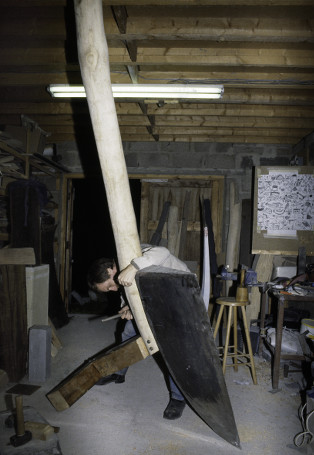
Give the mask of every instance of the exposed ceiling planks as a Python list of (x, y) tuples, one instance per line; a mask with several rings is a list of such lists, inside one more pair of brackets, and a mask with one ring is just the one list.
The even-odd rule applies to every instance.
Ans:
[[(118, 1), (104, 2), (104, 25), (108, 42), (112, 83), (223, 83), (224, 95), (222, 100), (203, 103), (189, 102), (128, 102), (117, 99), (116, 106), (122, 139), (126, 141), (225, 142), (296, 144), (314, 130), (314, 0), (178, 0), (175, 5), (166, 0), (144, 1), (127, 0), (122, 4)], [(92, 134), (86, 101), (55, 100), (47, 93), (46, 86), (52, 83), (81, 83), (81, 79), (76, 49), (74, 11), (66, 0), (12, 0), (0, 6), (0, 125), (18, 125), (22, 114), (30, 117), (50, 134), (48, 141), (55, 142), (77, 140), (80, 134)]]

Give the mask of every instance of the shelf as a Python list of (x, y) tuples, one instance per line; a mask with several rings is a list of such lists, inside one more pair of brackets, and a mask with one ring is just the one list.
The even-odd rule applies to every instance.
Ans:
[[(70, 172), (66, 168), (42, 155), (36, 153), (34, 154), (28, 154), (18, 151), (14, 148), (6, 143), (4, 139), (0, 139), (0, 169), (4, 176), (16, 178), (29, 178), (30, 174), (30, 168), (33, 167), (47, 175), (54, 176)], [(6, 159), (12, 157), (14, 159)]]

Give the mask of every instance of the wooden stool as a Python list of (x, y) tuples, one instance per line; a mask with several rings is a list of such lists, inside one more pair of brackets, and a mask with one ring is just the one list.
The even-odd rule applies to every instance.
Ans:
[[(229, 312), (228, 317), (226, 339), (224, 347), (217, 347), (223, 350), (223, 372), (225, 375), (226, 366), (233, 366), (236, 372), (238, 370), (238, 366), (244, 365), (250, 367), (254, 384), (257, 384), (256, 373), (251, 344), (250, 336), (247, 323), (245, 308), (249, 302), (237, 302), (234, 297), (223, 297), (217, 299), (217, 303), (221, 305), (214, 332), (214, 339), (216, 339), (217, 334), (222, 318), (225, 307), (229, 307)], [(245, 333), (249, 353), (248, 354), (243, 351), (238, 351), (237, 320), (237, 307), (241, 307), (242, 314)], [(232, 322), (234, 327), (233, 333), (234, 341), (234, 345), (229, 347), (229, 345)], [(232, 357), (235, 362), (231, 365), (227, 365), (227, 357)], [(240, 359), (246, 358), (247, 361), (237, 361)], [(232, 352), (228, 354), (229, 348), (233, 348)]]

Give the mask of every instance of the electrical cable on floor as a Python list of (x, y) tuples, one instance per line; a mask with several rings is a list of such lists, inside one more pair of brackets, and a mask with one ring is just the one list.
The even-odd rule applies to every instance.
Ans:
[[(308, 427), (309, 420), (313, 415), (314, 417), (314, 410), (312, 410), (306, 417), (304, 421), (304, 413), (306, 406), (306, 402), (305, 404), (301, 409), (299, 413), (299, 417), (304, 431), (297, 434), (294, 438), (294, 442), (295, 446), (300, 447), (304, 445), (305, 443), (310, 444), (314, 436), (314, 434), (310, 431)], [(302, 440), (299, 442), (300, 438)]]

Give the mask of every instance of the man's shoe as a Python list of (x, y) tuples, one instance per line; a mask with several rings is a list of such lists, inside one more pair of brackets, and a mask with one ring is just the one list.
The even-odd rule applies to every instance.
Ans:
[(174, 420), (180, 418), (182, 414), (185, 407), (185, 401), (178, 400), (174, 399), (171, 398), (164, 412), (163, 417), (164, 418), (170, 420)]
[(125, 381), (125, 376), (123, 375), (116, 374), (113, 374), (109, 375), (100, 379), (100, 380), (95, 383), (95, 385), (105, 385), (113, 382), (118, 384), (126, 382)]

